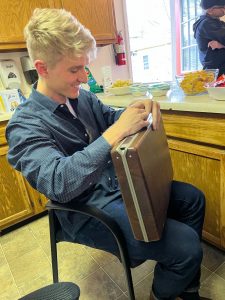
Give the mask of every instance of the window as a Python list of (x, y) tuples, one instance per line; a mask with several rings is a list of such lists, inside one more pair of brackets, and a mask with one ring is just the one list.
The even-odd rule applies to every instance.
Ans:
[(194, 37), (193, 30), (193, 25), (200, 15), (201, 15), (202, 11), (200, 7), (200, 0), (176, 0), (176, 11), (175, 9), (177, 33), (180, 32), (180, 38), (177, 39), (178, 44), (177, 51), (177, 60), (178, 64), (177, 73), (181, 73), (186, 71), (197, 70), (202, 68), (198, 55), (198, 49), (196, 41)]
[(168, 80), (172, 80), (172, 72), (171, 29), (170, 6), (170, 0), (142, 0), (136, 1), (124, 0), (126, 4), (127, 21), (129, 36), (130, 59), (131, 59), (133, 82), (147, 82)]
[(142, 0), (136, 1), (124, 0), (126, 4), (127, 21), (129, 36), (129, 45), (131, 56), (132, 73), (134, 82), (167, 81), (173, 80), (175, 74), (179, 74), (188, 71), (202, 69), (198, 56), (198, 49), (192, 28), (194, 23), (202, 13), (200, 6), (200, 0)]
[(149, 69), (149, 64), (148, 55), (144, 55), (143, 57), (143, 61), (144, 69), (145, 70)]

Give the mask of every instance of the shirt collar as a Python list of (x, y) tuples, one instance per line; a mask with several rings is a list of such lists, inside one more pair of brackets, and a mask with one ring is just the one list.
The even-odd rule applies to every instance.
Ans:
[(56, 102), (49, 97), (41, 93), (36, 90), (37, 86), (37, 83), (35, 83), (32, 88), (32, 91), (30, 97), (32, 100), (33, 101), (42, 106), (43, 106), (52, 112), (56, 112), (55, 111), (60, 105), (60, 104)]

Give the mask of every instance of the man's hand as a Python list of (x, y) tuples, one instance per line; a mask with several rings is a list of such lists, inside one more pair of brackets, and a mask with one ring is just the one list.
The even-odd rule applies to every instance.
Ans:
[(211, 47), (212, 49), (212, 50), (225, 48), (225, 46), (217, 41), (215, 40), (213, 40), (208, 43), (208, 47)]
[(158, 102), (149, 100), (150, 99), (146, 99), (144, 100), (140, 100), (133, 103), (129, 106), (131, 107), (144, 108), (148, 115), (150, 114), (148, 113), (152, 113), (153, 119), (153, 129), (156, 130), (159, 125), (160, 120), (161, 116), (160, 110), (160, 106)]
[(153, 129), (156, 130), (160, 121), (160, 108), (158, 103), (154, 101), (149, 100), (141, 100), (134, 103), (127, 107), (127, 109), (123, 112), (118, 120), (109, 128), (103, 133), (103, 136), (108, 142), (111, 146), (118, 142), (127, 136), (131, 135), (137, 132), (143, 128), (148, 126), (150, 124), (147, 120), (149, 113), (152, 113), (153, 119)]

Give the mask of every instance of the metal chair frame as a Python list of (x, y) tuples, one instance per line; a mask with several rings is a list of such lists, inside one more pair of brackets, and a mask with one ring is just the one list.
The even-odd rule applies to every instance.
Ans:
[[(131, 265), (126, 244), (125, 238), (121, 229), (115, 220), (114, 220), (107, 214), (103, 211), (95, 207), (86, 205), (79, 205), (73, 206), (69, 204), (60, 204), (49, 200), (45, 207), (48, 209), (49, 217), (50, 234), (51, 252), (52, 262), (53, 282), (56, 283), (59, 281), (58, 274), (57, 244), (56, 234), (57, 234), (56, 222), (58, 222), (57, 217), (55, 214), (55, 210), (74, 212), (83, 214), (97, 219), (101, 222), (110, 230), (114, 237), (117, 243), (119, 249), (120, 257), (121, 262), (124, 268), (125, 274), (128, 290), (128, 295), (130, 300), (135, 300), (134, 290), (131, 272)], [(140, 264), (144, 261), (137, 263), (138, 266)]]

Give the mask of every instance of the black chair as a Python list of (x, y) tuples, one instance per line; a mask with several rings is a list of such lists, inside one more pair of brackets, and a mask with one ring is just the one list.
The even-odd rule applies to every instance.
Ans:
[(119, 258), (124, 267), (125, 275), (127, 283), (128, 291), (128, 295), (130, 300), (135, 300), (134, 290), (133, 285), (132, 277), (130, 268), (134, 268), (145, 261), (130, 262), (126, 245), (125, 239), (123, 233), (121, 229), (115, 220), (114, 220), (107, 214), (103, 211), (95, 207), (86, 205), (80, 205), (72, 206), (69, 204), (60, 204), (49, 200), (45, 207), (48, 209), (49, 216), (50, 236), (51, 249), (52, 261), (53, 281), (54, 283), (58, 282), (58, 271), (57, 248), (57, 242), (60, 242), (59, 235), (60, 228), (60, 224), (55, 213), (56, 210), (67, 211), (79, 213), (84, 214), (99, 220), (101, 222), (109, 229), (115, 238), (118, 246), (119, 252), (120, 257)]
[(80, 291), (79, 287), (75, 284), (71, 282), (62, 282), (60, 283), (55, 283), (39, 289), (19, 299), (20, 300), (78, 300), (80, 295)]

